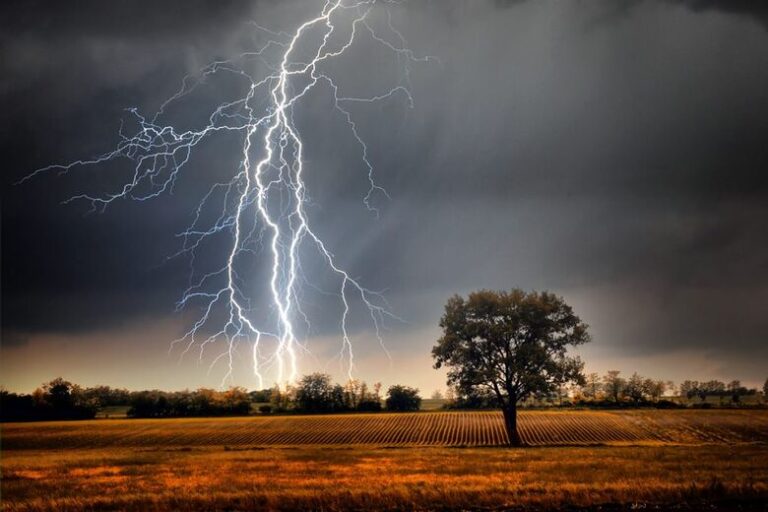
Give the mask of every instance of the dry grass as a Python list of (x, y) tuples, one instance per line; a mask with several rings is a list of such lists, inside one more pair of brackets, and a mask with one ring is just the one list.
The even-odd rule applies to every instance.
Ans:
[(768, 464), (764, 447), (752, 446), (668, 447), (583, 447), (510, 449), (496, 448), (413, 448), (381, 449), (356, 447), (246, 450), (237, 451), (214, 448), (163, 450), (106, 449), (102, 450), (22, 451), (3, 454), (2, 509), (8, 511), (67, 510), (295, 510), (304, 509), (327, 510), (450, 510), (486, 508), (555, 508), (568, 505), (590, 507), (608, 504), (688, 504), (692, 509), (713, 504), (755, 505), (768, 498)]
[[(495, 417), (463, 414), (363, 415), (328, 417), (288, 417), (265, 419), (125, 420), (2, 426), (2, 511), (91, 510), (161, 511), (172, 510), (498, 510), (618, 507), (673, 506), (693, 510), (716, 506), (718, 510), (764, 510), (768, 499), (768, 450), (765, 443), (767, 415), (763, 413), (734, 414), (723, 411), (655, 411), (612, 413), (584, 412), (570, 413), (527, 413), (524, 417), (532, 431), (551, 432), (548, 442), (560, 442), (557, 436), (590, 421), (640, 435), (635, 446), (626, 446), (626, 441), (611, 441), (604, 446), (530, 447), (521, 449), (420, 446), (413, 442), (413, 421), (447, 422), (453, 427), (420, 433), (441, 441), (483, 439), (480, 427)], [(255, 436), (284, 441), (290, 435), (327, 440), (336, 421), (335, 440), (349, 439), (348, 428), (365, 426), (392, 442), (378, 444), (294, 445), (254, 443)], [(583, 444), (584, 432), (567, 434)]]

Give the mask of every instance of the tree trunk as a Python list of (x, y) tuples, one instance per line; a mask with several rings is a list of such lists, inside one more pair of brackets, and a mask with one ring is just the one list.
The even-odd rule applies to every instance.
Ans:
[(516, 403), (512, 403), (502, 409), (503, 413), (506, 431), (508, 435), (510, 446), (514, 446), (518, 447), (523, 445), (517, 429)]

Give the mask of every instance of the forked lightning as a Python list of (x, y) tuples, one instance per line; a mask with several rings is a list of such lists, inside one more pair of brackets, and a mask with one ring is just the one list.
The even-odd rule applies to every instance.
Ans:
[[(335, 277), (339, 287), (333, 293), (341, 305), (339, 354), (351, 379), (355, 364), (349, 321), (353, 301), (359, 301), (367, 310), (378, 342), (384, 347), (380, 329), (385, 318), (392, 317), (382, 296), (366, 288), (341, 267), (333, 253), (313, 229), (307, 207), (309, 199), (304, 177), (311, 170), (304, 158), (304, 140), (293, 117), (311, 90), (329, 94), (335, 111), (340, 114), (359, 149), (360, 160), (369, 185), (361, 200), (375, 216), (374, 195), (387, 193), (374, 181), (374, 167), (349, 107), (353, 103), (371, 103), (399, 97), (412, 106), (409, 77), (411, 64), (428, 61), (431, 57), (417, 57), (408, 47), (402, 34), (393, 26), (389, 8), (397, 2), (372, 0), (326, 1), (316, 16), (299, 25), (293, 33), (273, 32), (253, 23), (254, 29), (267, 38), (259, 49), (213, 63), (183, 80), (181, 88), (150, 118), (133, 109), (128, 109), (138, 128), (132, 136), (122, 132), (116, 148), (97, 157), (39, 169), (24, 179), (55, 169), (65, 173), (78, 166), (94, 166), (125, 157), (132, 162), (132, 177), (115, 191), (101, 195), (81, 194), (64, 201), (88, 200), (95, 210), (102, 210), (118, 199), (149, 200), (171, 192), (196, 147), (215, 133), (231, 132), (242, 138), (241, 161), (229, 181), (213, 183), (199, 203), (191, 224), (181, 235), (184, 244), (177, 255), (188, 255), (193, 265), (189, 285), (178, 303), (179, 308), (192, 305), (200, 308), (200, 316), (173, 345), (181, 344), (183, 355), (196, 348), (202, 360), (206, 347), (222, 343), (226, 348), (214, 357), (211, 367), (224, 360), (227, 366), (221, 385), (231, 382), (238, 346), (248, 343), (257, 384), (263, 388), (267, 371), (280, 386), (297, 380), (300, 353), (309, 351), (296, 325), (297, 318), (309, 326), (309, 319), (302, 309), (302, 287), (310, 283), (302, 272), (302, 258), (314, 253)], [(363, 38), (390, 51), (400, 67), (400, 80), (367, 97), (346, 96), (340, 89), (327, 66)], [(245, 95), (216, 105), (202, 129), (184, 131), (161, 122), (168, 109), (212, 77), (226, 72), (246, 81)], [(260, 303), (242, 274), (249, 258), (269, 257), (268, 301)], [(222, 234), (227, 236), (219, 268), (211, 272), (195, 273), (195, 254), (204, 243), (219, 243)], [(373, 13), (382, 16), (383, 23), (372, 23)], [(259, 63), (254, 72), (248, 64)]]

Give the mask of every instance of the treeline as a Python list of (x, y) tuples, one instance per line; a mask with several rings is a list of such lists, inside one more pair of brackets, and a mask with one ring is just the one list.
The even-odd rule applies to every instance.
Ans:
[(353, 379), (344, 384), (333, 383), (329, 374), (315, 373), (303, 377), (295, 386), (289, 386), (283, 390), (275, 388), (269, 391), (269, 404), (259, 408), (262, 413), (279, 412), (318, 413), (349, 412), (355, 411), (374, 412), (385, 409), (389, 411), (411, 411), (420, 410), (421, 398), (418, 393), (418, 389), (400, 385), (389, 386), (385, 399), (381, 397), (381, 383), (376, 383), (371, 390), (365, 382)]
[(130, 393), (128, 403), (130, 407), (127, 412), (127, 417), (140, 418), (194, 417), (207, 416), (229, 416), (248, 415), (251, 411), (251, 399), (246, 389), (241, 387), (232, 387), (225, 391), (218, 391), (206, 388), (202, 388), (192, 391), (167, 392), (158, 390), (142, 391)]
[(386, 399), (381, 397), (381, 385), (376, 383), (371, 390), (366, 383), (358, 380), (351, 380), (343, 385), (334, 383), (328, 374), (315, 373), (303, 377), (297, 384), (283, 389), (275, 388), (248, 392), (243, 388), (233, 387), (224, 392), (207, 389), (176, 392), (146, 391), (130, 393), (128, 417), (160, 417), (249, 415), (254, 405), (258, 405), (258, 412), (262, 414), (281, 413), (304, 413), (375, 412), (385, 409), (391, 411), (404, 411), (419, 410), (421, 403), (418, 390), (404, 386), (392, 386), (388, 389)]
[[(315, 373), (303, 377), (297, 384), (283, 389), (275, 388), (248, 392), (244, 387), (233, 387), (223, 391), (204, 388), (173, 392), (156, 390), (146, 391), (131, 391), (107, 386), (83, 387), (60, 378), (47, 382), (30, 394), (17, 394), (0, 389), (0, 421), (26, 421), (91, 419), (103, 408), (113, 406), (127, 406), (127, 417), (143, 418), (249, 415), (256, 406), (259, 413), (318, 413), (396, 411), (415, 411), (420, 409), (422, 400), (417, 389), (400, 385), (389, 386), (385, 396), (381, 396), (381, 384), (375, 384), (371, 388), (363, 381), (351, 380), (343, 384), (334, 383), (328, 374)], [(744, 387), (737, 379), (727, 383), (715, 380), (701, 382), (685, 380), (677, 388), (673, 382), (647, 378), (635, 373), (625, 379), (619, 371), (610, 371), (603, 375), (592, 373), (586, 375), (583, 383), (538, 394), (519, 404), (524, 407), (559, 406), (618, 407), (712, 407), (710, 397), (715, 397), (719, 406), (742, 406), (747, 396), (754, 405), (758, 390)], [(499, 408), (495, 395), (489, 390), (474, 390), (470, 393), (463, 393), (456, 389), (450, 389), (446, 397), (437, 392), (432, 399), (445, 399), (444, 409), (486, 409)], [(763, 401), (768, 395), (768, 379), (762, 389)]]
[(741, 403), (742, 397), (757, 395), (757, 389), (749, 389), (741, 385), (740, 380), (733, 380), (727, 384), (717, 380), (713, 380), (701, 383), (694, 381), (686, 380), (678, 387), (671, 381), (657, 380), (643, 377), (636, 373), (625, 379), (621, 376), (619, 371), (610, 371), (605, 375), (601, 377), (594, 373), (587, 375), (585, 386), (581, 386), (573, 398), (589, 401), (620, 403), (630, 403), (634, 405), (648, 404), (677, 405), (699, 405), (688, 401), (697, 396), (703, 404), (710, 396), (718, 397), (720, 405), (737, 405)]
[[(103, 387), (86, 389), (59, 378), (57, 378), (36, 389), (32, 394), (21, 394), (11, 393), (5, 390), (0, 390), (0, 421), (30, 421), (53, 420), (87, 419), (94, 418), (102, 403)], [(117, 401), (127, 401), (127, 391), (120, 397)]]
[(249, 392), (243, 387), (232, 387), (224, 391), (205, 388), (172, 392), (156, 390), (132, 391), (101, 386), (84, 388), (58, 377), (30, 394), (16, 394), (4, 390), (0, 391), (0, 421), (26, 421), (92, 419), (101, 408), (112, 406), (127, 406), (127, 417), (140, 418), (153, 418), (249, 415), (256, 403), (260, 413), (328, 413), (362, 411), (412, 411), (420, 409), (421, 399), (417, 389), (399, 385), (390, 386), (385, 397), (381, 397), (381, 385), (376, 383), (371, 390), (364, 381), (352, 380), (343, 385), (333, 383), (329, 375), (317, 373), (303, 377), (296, 385), (282, 389), (276, 388)]
[(16, 394), (4, 390), (0, 391), (0, 421), (33, 421), (89, 419), (94, 418), (99, 410), (111, 406), (127, 406), (127, 417), (168, 417), (246, 415), (251, 412), (251, 397), (245, 388), (234, 387), (224, 391), (219, 391), (203, 388), (193, 391), (166, 392), (157, 390), (132, 392), (125, 389), (117, 389), (106, 386), (85, 388), (60, 378), (45, 383), (31, 394)]
[[(738, 405), (742, 400), (742, 397), (756, 395), (758, 390), (751, 388), (749, 389), (741, 385), (740, 380), (734, 380), (727, 384), (717, 380), (702, 382), (687, 380), (680, 384), (679, 393), (689, 400), (697, 398), (704, 402), (710, 396), (717, 397), (721, 403), (726, 400)], [(768, 395), (768, 379), (763, 391), (764, 395)]]
[[(711, 406), (707, 401), (707, 397), (716, 397), (720, 405), (741, 405), (744, 397), (758, 395), (757, 389), (744, 387), (738, 379), (727, 383), (716, 380), (702, 382), (686, 380), (677, 387), (674, 382), (644, 377), (636, 372), (627, 378), (623, 377), (620, 371), (612, 370), (601, 376), (597, 373), (590, 373), (585, 376), (583, 383), (557, 388), (548, 393), (538, 393), (519, 405), (526, 407), (584, 405), (598, 407), (627, 407), (650, 406), (660, 407)], [(498, 407), (494, 394), (489, 390), (482, 390), (465, 393), (455, 389), (448, 392), (446, 408), (473, 409), (494, 408)], [(768, 379), (763, 388), (763, 397), (768, 396)]]

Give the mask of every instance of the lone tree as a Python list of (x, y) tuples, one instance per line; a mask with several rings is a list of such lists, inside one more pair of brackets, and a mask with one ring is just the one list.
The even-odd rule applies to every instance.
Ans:
[(493, 392), (501, 406), (510, 445), (521, 446), (521, 440), (517, 431), (517, 403), (536, 393), (549, 393), (568, 381), (584, 385), (583, 364), (578, 358), (566, 356), (567, 347), (580, 345), (589, 341), (587, 326), (573, 312), (563, 299), (549, 292), (526, 292), (519, 289), (514, 289), (508, 292), (483, 290), (471, 293), (467, 299), (457, 295), (448, 300), (440, 325), (444, 333), (432, 350), (436, 368), (448, 367), (448, 385), (456, 385), (464, 394), (476, 391)]

